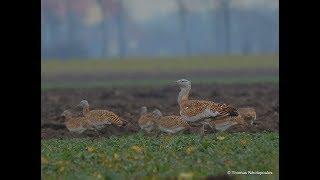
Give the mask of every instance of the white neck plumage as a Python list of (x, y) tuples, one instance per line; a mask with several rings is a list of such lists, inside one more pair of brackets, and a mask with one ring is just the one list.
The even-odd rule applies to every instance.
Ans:
[(180, 105), (182, 101), (188, 100), (189, 93), (191, 89), (191, 86), (187, 86), (185, 87), (181, 87), (181, 89), (179, 93), (177, 101), (178, 101), (179, 105)]
[(84, 106), (82, 111), (84, 116), (88, 114), (90, 110), (89, 111), (89, 106)]

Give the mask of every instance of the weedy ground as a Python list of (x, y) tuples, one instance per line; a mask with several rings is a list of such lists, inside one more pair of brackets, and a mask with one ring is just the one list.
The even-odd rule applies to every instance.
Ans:
[[(168, 135), (154, 136), (147, 136), (140, 132), (140, 133), (118, 137), (113, 136), (109, 138), (99, 138), (91, 139), (87, 138), (63, 139), (56, 139), (42, 140), (41, 155), (42, 175), (43, 179), (120, 179), (132, 177), (140, 178), (143, 177), (147, 178), (182, 177), (197, 178), (225, 174), (228, 170), (235, 171), (271, 171), (274, 175), (260, 175), (249, 176), (252, 178), (265, 176), (267, 178), (278, 178), (279, 134), (267, 132), (251, 134), (247, 133), (222, 133), (206, 135), (202, 138), (196, 134), (181, 134), (173, 136)], [(245, 175), (238, 175), (237, 177), (244, 178), (249, 177)]]
[[(236, 91), (229, 87), (212, 87), (197, 91), (196, 83), (208, 85), (214, 83), (240, 83), (248, 84), (257, 83), (278, 83), (278, 55), (268, 55), (266, 56), (232, 56), (210, 57), (168, 58), (155, 60), (144, 58), (113, 60), (115, 61), (98, 60), (42, 61), (42, 122), (57, 121), (54, 117), (61, 113), (68, 105), (73, 104), (86, 97), (94, 107), (107, 107), (123, 116), (127, 112), (135, 112), (142, 104), (152, 107), (159, 106), (163, 100), (171, 100), (168, 106), (161, 107), (166, 113), (172, 113), (176, 106), (175, 102), (176, 90), (167, 86), (175, 80), (182, 78), (192, 78), (195, 96), (205, 98), (217, 97), (223, 102), (236, 102), (240, 105), (249, 105), (255, 107), (260, 114), (278, 107), (278, 93), (269, 85), (265, 86), (259, 85), (257, 89), (253, 86), (235, 86)], [(229, 170), (234, 171), (271, 171), (274, 175), (257, 175), (253, 176), (237, 175), (236, 178), (251, 179), (263, 178), (270, 179), (278, 179), (279, 136), (277, 132), (261, 132), (261, 130), (277, 131), (278, 119), (271, 117), (272, 121), (260, 121), (256, 133), (223, 133), (206, 135), (203, 139), (197, 134), (183, 134), (172, 136), (163, 135), (159, 137), (149, 136), (139, 133), (107, 138), (81, 138), (67, 139), (61, 134), (59, 139), (41, 139), (41, 170), (43, 179), (122, 179), (131, 177), (150, 179), (155, 179), (172, 177), (197, 179), (201, 177), (213, 176), (224, 174)], [(141, 85), (141, 87), (161, 86), (163, 92), (142, 88), (143, 90), (128, 94), (124, 97), (125, 90), (117, 89), (103, 89), (95, 92), (93, 88), (104, 87), (126, 87), (131, 85)], [(272, 124), (272, 128), (268, 126), (260, 126), (264, 124)], [(65, 90), (72, 87), (76, 90)], [(81, 89), (88, 88), (87, 92)]]

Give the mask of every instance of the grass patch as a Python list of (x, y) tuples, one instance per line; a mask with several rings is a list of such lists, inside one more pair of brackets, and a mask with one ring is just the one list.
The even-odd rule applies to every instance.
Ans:
[[(138, 134), (107, 138), (93, 139), (67, 139), (61, 140), (55, 139), (45, 140), (41, 140), (42, 176), (45, 179), (119, 179), (133, 177), (155, 177), (159, 178), (168, 177), (178, 177), (184, 174), (190, 177), (196, 178), (211, 175), (225, 174), (228, 170), (239, 171), (271, 171), (274, 175), (261, 175), (271, 178), (278, 178), (279, 137), (278, 133), (259, 133), (255, 134), (241, 133), (229, 134), (225, 133), (213, 134), (206, 136), (201, 140), (199, 136), (194, 134), (186, 135), (182, 134), (174, 136), (147, 137), (140, 133)], [(249, 175), (253, 178), (260, 175)], [(245, 178), (247, 175), (237, 175)]]
[(246, 69), (269, 68), (278, 68), (279, 66), (278, 55), (270, 55), (256, 56), (250, 55), (252, 56), (205, 56), (189, 57), (187, 58), (183, 57), (161, 58), (140, 58), (120, 59), (98, 60), (67, 60), (63, 61), (59, 60), (42, 60), (41, 63), (42, 74), (46, 76), (64, 74), (82, 74), (113, 72), (152, 72), (156, 71), (165, 72), (170, 72), (174, 71), (179, 72), (183, 72), (193, 70), (200, 70), (235, 69)]
[[(63, 82), (55, 83), (42, 83), (41, 87), (42, 91), (54, 89), (66, 89), (70, 88), (74, 89), (83, 88), (93, 88), (116, 87), (121, 87), (144, 86), (160, 86), (169, 85), (173, 83), (176, 79), (143, 79), (134, 81), (128, 80), (111, 80), (104, 82), (85, 82), (77, 83), (73, 82), (67, 83)], [(279, 83), (279, 76), (257, 76), (255, 77), (232, 77), (212, 78), (208, 79), (202, 78), (194, 78), (190, 79), (193, 84), (198, 84), (202, 83), (209, 84), (217, 83), (222, 84), (232, 84), (236, 83), (240, 84), (261, 83)]]

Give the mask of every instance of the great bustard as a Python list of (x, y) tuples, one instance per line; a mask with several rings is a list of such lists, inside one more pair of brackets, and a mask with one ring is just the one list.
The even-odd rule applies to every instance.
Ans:
[(219, 131), (224, 131), (231, 127), (231, 126), (238, 125), (242, 126), (250, 123), (252, 125), (256, 118), (256, 112), (254, 108), (239, 108), (238, 111), (239, 115), (235, 116), (224, 117), (218, 118), (214, 118), (216, 119), (206, 121), (207, 124), (213, 129), (215, 129)]
[(140, 127), (142, 129), (148, 132), (149, 134), (155, 127), (155, 120), (158, 118), (160, 118), (160, 116), (154, 112), (149, 112), (148, 114), (147, 109), (147, 107), (143, 106), (142, 108), (141, 106), (140, 118), (138, 120), (138, 124)]
[(60, 115), (65, 118), (65, 125), (70, 132), (73, 132), (81, 134), (82, 133), (86, 130), (87, 130), (88, 126), (86, 119), (86, 117), (73, 117), (73, 114), (68, 110), (66, 110)]
[(154, 113), (158, 115), (161, 118), (157, 118), (155, 121), (155, 123), (158, 129), (163, 132), (171, 134), (174, 134), (180, 131), (186, 130), (190, 129), (190, 126), (186, 121), (185, 122), (181, 116), (172, 115), (166, 116), (162, 116), (162, 113), (158, 110), (157, 109)]
[(82, 107), (83, 109), (83, 116), (86, 117), (87, 123), (90, 125), (88, 126), (92, 126), (99, 130), (103, 128), (106, 124), (114, 124), (118, 126), (122, 126), (125, 125), (125, 124), (122, 118), (121, 118), (113, 112), (112, 111), (104, 110), (90, 110), (88, 101), (84, 100), (82, 100), (78, 106)]
[[(185, 79), (181, 79), (177, 81), (176, 82), (180, 88), (180, 91), (177, 99), (179, 106), (180, 110), (180, 114), (185, 121), (192, 122), (197, 122), (202, 121), (208, 118), (226, 117), (230, 117), (237, 116), (238, 114), (237, 109), (229, 105), (214, 102), (205, 100), (189, 100), (189, 95), (191, 88), (191, 82)], [(204, 132), (204, 128), (205, 124), (204, 123), (202, 128)]]

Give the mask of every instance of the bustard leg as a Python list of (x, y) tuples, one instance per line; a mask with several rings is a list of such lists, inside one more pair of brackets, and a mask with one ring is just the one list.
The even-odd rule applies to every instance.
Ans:
[(94, 128), (94, 129), (95, 132), (100, 139), (101, 135), (101, 134), (97, 128)]
[(161, 131), (157, 129), (156, 128), (155, 133), (157, 138), (161, 135)]
[(212, 119), (206, 119), (205, 121), (204, 119), (204, 124), (208, 126), (209, 126), (213, 133), (214, 131), (215, 133), (215, 128), (211, 126), (213, 125), (210, 124), (210, 121), (212, 121)]
[(201, 139), (204, 137), (205, 133), (205, 124), (203, 122), (200, 133), (201, 137)]
[(210, 124), (209, 126), (214, 134), (215, 130), (216, 131)]

